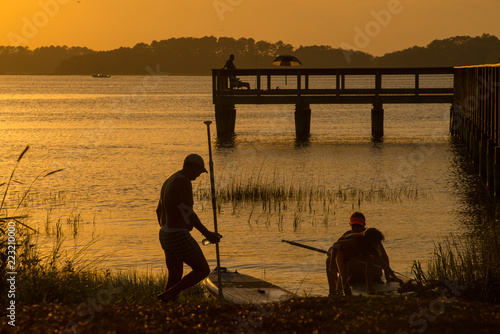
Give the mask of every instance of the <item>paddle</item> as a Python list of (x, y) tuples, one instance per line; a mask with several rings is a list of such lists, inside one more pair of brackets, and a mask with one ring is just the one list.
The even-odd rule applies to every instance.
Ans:
[(292, 241), (290, 241), (282, 239), (282, 242), (285, 242), (290, 244), (296, 246), (311, 250), (316, 251), (322, 253), (328, 254), (328, 252), (322, 249), (321, 249), (306, 245)]
[[(218, 233), (217, 220), (217, 214), (215, 184), (213, 162), (212, 155), (211, 142), (210, 127), (211, 121), (205, 121), (207, 128), (208, 141), (209, 157), (209, 164), (211, 187), (211, 192), (213, 212), (214, 226), (214, 232), (219, 235)], [(222, 286), (221, 272), (220, 267), (220, 262), (219, 243), (216, 243), (216, 258), (217, 264), (218, 286), (218, 299), (223, 299)]]

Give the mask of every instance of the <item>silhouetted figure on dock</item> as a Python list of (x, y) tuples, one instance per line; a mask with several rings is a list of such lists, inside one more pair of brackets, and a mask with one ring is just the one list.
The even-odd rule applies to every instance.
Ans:
[[(171, 175), (162, 186), (160, 198), (156, 212), (160, 228), (159, 237), (161, 245), (164, 251), (168, 273), (168, 280), (164, 292), (158, 295), (158, 299), (163, 302), (175, 301), (180, 292), (199, 283), (210, 273), (210, 268), (198, 244), (189, 232), (195, 227), (212, 243), (216, 243), (221, 240), (215, 233), (211, 232), (203, 225), (193, 209), (193, 195), (191, 182), (206, 171), (202, 157), (196, 154), (190, 154), (185, 158), (182, 170)], [(184, 262), (192, 268), (191, 272), (182, 278)]]
[[(243, 82), (238, 78), (235, 76), (231, 76), (229, 77), (230, 83), (230, 89), (236, 88), (245, 87), (250, 90), (250, 86), (248, 82)], [(234, 56), (232, 53), (229, 58), (226, 62), (222, 69), (235, 70), (236, 68), (234, 64)]]

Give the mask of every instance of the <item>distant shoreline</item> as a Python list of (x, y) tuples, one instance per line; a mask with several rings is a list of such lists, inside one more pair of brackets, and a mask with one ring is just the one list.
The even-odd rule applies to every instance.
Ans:
[(25, 47), (0, 46), (0, 73), (10, 75), (24, 74), (33, 75), (91, 75), (97, 73), (103, 73), (113, 75), (124, 75), (165, 74), (180, 76), (200, 76), (210, 75), (210, 69), (222, 67), (230, 54), (235, 54), (235, 64), (238, 69), (273, 68), (273, 60), (280, 55), (293, 55), (300, 60), (304, 68), (332, 68), (447, 67), (492, 64), (500, 63), (500, 41), (496, 36), (485, 34), (476, 37), (458, 36), (433, 41), (426, 46), (415, 46), (402, 50), (375, 56), (363, 51), (361, 46), (356, 51), (324, 45), (301, 46), (297, 47), (282, 42), (272, 43), (246, 38), (237, 39), (208, 37), (200, 38), (172, 38), (167, 40), (155, 41), (150, 44), (139, 43), (133, 47), (125, 47), (108, 51), (96, 51), (83, 47), (72, 47), (60, 46), (40, 47), (33, 50)]

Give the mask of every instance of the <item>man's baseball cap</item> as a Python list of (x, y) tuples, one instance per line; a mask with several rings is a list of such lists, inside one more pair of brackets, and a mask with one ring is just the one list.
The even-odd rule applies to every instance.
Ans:
[(208, 171), (206, 170), (203, 158), (200, 155), (196, 154), (191, 154), (187, 156), (184, 161), (184, 164), (189, 163), (197, 166), (201, 168), (202, 170), (202, 172), (208, 173)]

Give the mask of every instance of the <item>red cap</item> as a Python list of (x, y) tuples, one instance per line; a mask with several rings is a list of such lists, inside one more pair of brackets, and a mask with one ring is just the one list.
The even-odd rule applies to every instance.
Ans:
[(349, 220), (349, 224), (351, 225), (356, 224), (360, 225), (365, 226), (366, 222), (365, 224), (365, 219), (364, 219), (360, 217), (351, 217)]

